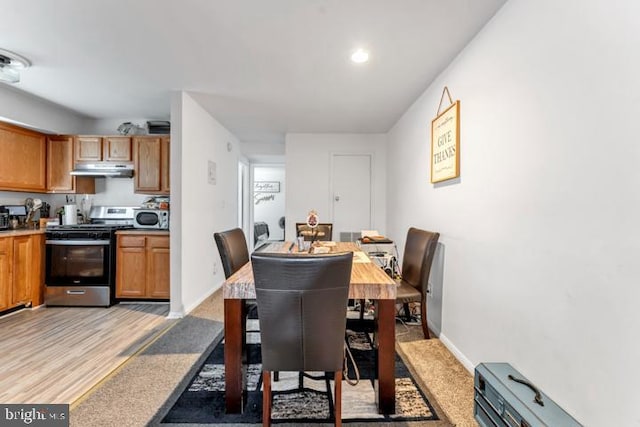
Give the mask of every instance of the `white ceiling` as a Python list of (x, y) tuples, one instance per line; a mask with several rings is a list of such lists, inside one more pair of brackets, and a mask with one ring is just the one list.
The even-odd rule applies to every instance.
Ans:
[[(0, 47), (27, 57), (34, 65), (23, 73), (18, 88), (94, 118), (145, 118), (169, 119), (171, 90), (188, 90), (217, 119), (244, 142), (265, 142), (282, 141), (285, 132), (387, 132), (400, 116), (507, 0), (96, 0), (1, 0)], [(371, 60), (365, 65), (352, 65), (348, 56), (358, 46), (371, 50)]]

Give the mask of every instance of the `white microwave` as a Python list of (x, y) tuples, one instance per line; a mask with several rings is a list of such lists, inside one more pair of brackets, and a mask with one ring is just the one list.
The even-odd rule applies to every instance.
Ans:
[(150, 209), (142, 208), (136, 208), (134, 211), (134, 228), (151, 229), (169, 229), (169, 210)]

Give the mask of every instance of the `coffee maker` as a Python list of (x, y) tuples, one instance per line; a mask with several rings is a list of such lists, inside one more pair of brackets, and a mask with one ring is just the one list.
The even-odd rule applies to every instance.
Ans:
[(22, 205), (6, 205), (2, 206), (8, 213), (8, 228), (15, 228), (24, 227), (27, 215), (27, 211), (26, 206)]
[(0, 230), (5, 230), (9, 228), (9, 210), (3, 206), (0, 206)]

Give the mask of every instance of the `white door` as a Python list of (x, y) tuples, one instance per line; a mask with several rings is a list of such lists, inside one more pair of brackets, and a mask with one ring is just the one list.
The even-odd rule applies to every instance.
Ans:
[(371, 155), (363, 154), (350, 155), (342, 154), (333, 154), (332, 159), (332, 195), (333, 217), (333, 240), (339, 241), (341, 232), (359, 232), (364, 229), (370, 229), (372, 213), (371, 192)]

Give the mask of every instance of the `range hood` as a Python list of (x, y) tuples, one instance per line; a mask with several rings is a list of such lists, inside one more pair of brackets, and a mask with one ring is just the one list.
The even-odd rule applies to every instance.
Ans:
[(73, 176), (102, 177), (132, 178), (133, 174), (133, 164), (88, 163), (86, 164), (76, 164), (74, 170), (69, 173)]

